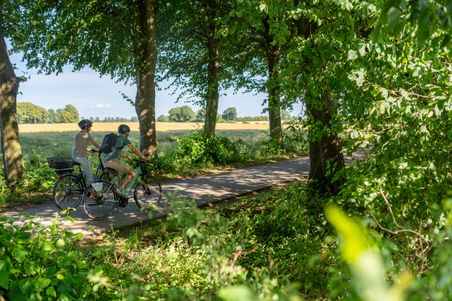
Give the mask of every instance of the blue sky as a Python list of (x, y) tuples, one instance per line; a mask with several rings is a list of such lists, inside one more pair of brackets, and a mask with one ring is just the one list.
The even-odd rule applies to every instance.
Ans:
[[(72, 73), (70, 67), (65, 68), (64, 72), (58, 75), (51, 75), (39, 74), (35, 69), (27, 70), (25, 64), (21, 62), (21, 54), (13, 54), (10, 58), (15, 67), (17, 76), (25, 75), (30, 77), (28, 81), (21, 83), (17, 100), (21, 102), (27, 101), (48, 109), (55, 109), (62, 108), (68, 104), (74, 105), (78, 110), (81, 117), (129, 117), (136, 116), (134, 107), (124, 100), (120, 92), (125, 93), (129, 98), (134, 99), (136, 90), (135, 85), (131, 86), (118, 83), (106, 76), (100, 77), (98, 73), (88, 68)], [(239, 116), (257, 116), (262, 115), (262, 103), (265, 98), (265, 94), (239, 93), (235, 94), (228, 91), (225, 96), (220, 96), (219, 114), (229, 107), (236, 107)], [(176, 95), (170, 95), (169, 91), (162, 89), (156, 93), (156, 116), (168, 114), (169, 109), (177, 106), (190, 105), (196, 112), (199, 108), (183, 101), (175, 104)], [(295, 115), (301, 110), (299, 105), (294, 108), (293, 114)]]

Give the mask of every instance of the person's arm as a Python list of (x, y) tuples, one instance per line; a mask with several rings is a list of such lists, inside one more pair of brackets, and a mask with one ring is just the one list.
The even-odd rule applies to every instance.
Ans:
[(89, 134), (88, 138), (89, 142), (95, 146), (95, 147), (99, 149), (100, 147), (100, 145), (94, 140), (90, 134)]
[(132, 144), (128, 144), (127, 146), (130, 151), (131, 151), (142, 159), (146, 161), (148, 160), (147, 157), (146, 157), (138, 150), (134, 147), (133, 148)]

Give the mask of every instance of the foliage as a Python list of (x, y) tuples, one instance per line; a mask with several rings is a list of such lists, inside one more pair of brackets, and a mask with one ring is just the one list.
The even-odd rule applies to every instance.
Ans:
[(342, 240), (342, 256), (351, 268), (353, 272), (355, 288), (363, 301), (393, 301), (404, 300), (403, 295), (404, 291), (411, 284), (411, 276), (408, 271), (400, 275), (399, 280), (395, 280), (394, 286), (390, 289), (385, 280), (386, 279), (383, 261), (379, 251), (370, 237), (362, 227), (352, 219), (347, 216), (342, 210), (335, 206), (330, 206), (326, 208), (326, 214), (329, 221), (334, 225)]
[(0, 216), (0, 260), (0, 295), (11, 300), (63, 300), (86, 299), (96, 299), (93, 286), (88, 279), (91, 274), (90, 267), (79, 248), (78, 242), (83, 236), (79, 234), (74, 234), (61, 229), (61, 225), (56, 219), (50, 227), (46, 227), (38, 223), (29, 220), (22, 226), (13, 225), (13, 221)]
[(17, 105), (17, 115), (18, 123), (46, 123), (49, 119), (49, 114), (46, 109), (28, 102), (19, 102)]
[[(103, 75), (108, 74), (121, 80), (129, 79), (134, 80), (136, 73), (134, 59), (134, 54), (130, 47), (135, 44), (133, 31), (137, 30), (134, 16), (135, 12), (124, 5), (99, 4), (96, 0), (82, 3), (74, 2), (56, 6), (56, 2), (19, 0), (5, 4), (5, 9), (10, 17), (5, 20), (6, 33), (11, 40), (13, 51), (22, 51), (26, 62), (29, 67), (36, 67), (45, 72), (61, 72), (66, 64), (72, 64), (74, 70), (81, 70), (84, 66), (89, 66)], [(22, 21), (19, 23), (15, 23), (17, 19)], [(106, 10), (110, 13), (100, 13)]]
[[(295, 155), (305, 155), (307, 148), (305, 133), (301, 131), (297, 134), (293, 131), (288, 131), (285, 143), (281, 145), (267, 142), (268, 134), (264, 131), (247, 130), (239, 131), (233, 130), (231, 131), (220, 131), (215, 139), (210, 139), (208, 143), (201, 138), (203, 134), (191, 133), (187, 131), (172, 131), (159, 133), (158, 137), (160, 142), (158, 156), (149, 163), (151, 173), (168, 178), (197, 175), (207, 169), (220, 168), (225, 165), (241, 167), (285, 158)], [(66, 133), (25, 133), (21, 135), (21, 139), (25, 163), (27, 172), (21, 185), (12, 193), (4, 185), (0, 175), (0, 194), (10, 202), (14, 203), (21, 202), (38, 202), (47, 201), (50, 197), (51, 189), (56, 178), (54, 171), (47, 165), (47, 158), (57, 156), (68, 157), (71, 153), (73, 138), (77, 132), (68, 132)], [(92, 132), (93, 138), (97, 141), (101, 141), (106, 132)], [(134, 144), (138, 143), (138, 136), (136, 132), (132, 132), (129, 138)], [(98, 161), (97, 155), (91, 154), (93, 168), (97, 167)], [(184, 147), (178, 145), (180, 140)], [(191, 159), (190, 154), (196, 156)], [(202, 155), (201, 150), (196, 147), (202, 147)]]
[(237, 119), (237, 109), (234, 107), (230, 107), (223, 111), (222, 118), (223, 120), (228, 121), (232, 121)]
[(176, 107), (169, 110), (169, 114), (168, 118), (170, 121), (179, 122), (187, 122), (192, 121), (194, 120), (196, 115), (194, 111), (192, 110), (190, 106), (185, 105), (185, 106), (180, 107)]
[(172, 157), (175, 166), (193, 166), (199, 164), (224, 164), (233, 162), (238, 159), (238, 153), (237, 146), (228, 138), (219, 136), (211, 137), (207, 137), (203, 132), (195, 132), (187, 136), (177, 139), (177, 143)]
[(33, 104), (29, 102), (21, 102), (17, 104), (18, 123), (30, 123), (75, 123), (79, 121), (79, 115), (78, 111), (75, 106), (70, 104), (65, 106), (63, 109), (57, 109), (56, 113), (53, 109), (47, 110), (39, 106)]
[(227, 68), (235, 63), (231, 49), (236, 41), (224, 38), (217, 33), (220, 28), (225, 26), (220, 23), (221, 18), (231, 9), (229, 1), (220, 1), (190, 0), (188, 1), (166, 1), (164, 6), (159, 11), (159, 20), (161, 20), (158, 37), (159, 41), (158, 49), (159, 53), (159, 61), (158, 68), (161, 80), (170, 80), (170, 86), (174, 91), (181, 90), (178, 99), (184, 98), (193, 99), (195, 104), (199, 104), (205, 108), (208, 95), (208, 83), (213, 81), (208, 74), (208, 63), (212, 58), (208, 47), (208, 43), (218, 43), (218, 66), (220, 70), (218, 85), (222, 90), (232, 86), (228, 79), (232, 76), (231, 70)]

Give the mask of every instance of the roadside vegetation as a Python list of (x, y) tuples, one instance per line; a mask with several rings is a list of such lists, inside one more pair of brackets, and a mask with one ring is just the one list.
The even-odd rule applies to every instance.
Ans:
[[(77, 71), (87, 66), (119, 81), (137, 83), (136, 99), (124, 98), (136, 106), (142, 148), (148, 155), (156, 155), (150, 167), (163, 177), (187, 176), (207, 169), (246, 165), (308, 153), (311, 166), (309, 180), (199, 210), (191, 200), (171, 199), (169, 216), (139, 229), (110, 233), (93, 242), (62, 229), (56, 216), (54, 226), (46, 228), (30, 221), (22, 227), (2, 218), (0, 225), (0, 299), (15, 300), (192, 300), (255, 301), (260, 300), (435, 301), (452, 300), (452, 188), (451, 118), (452, 104), (451, 71), (452, 1), (359, 1), (355, 0), (309, 1), (169, 1), (163, 5), (158, 1), (72, 1), (14, 0), (0, 3), (2, 21), (0, 33), (0, 104), (0, 118), (4, 171), (0, 192), (11, 200), (21, 200), (22, 196), (48, 192), (53, 181), (45, 157), (68, 151), (67, 136), (61, 145), (39, 140), (36, 134), (25, 137), (25, 169), (14, 111), (19, 81), (9, 60), (3, 35), (10, 38), (13, 51), (22, 51), (29, 66), (50, 74), (71, 63)], [(251, 131), (235, 136), (217, 131), (219, 93), (231, 88), (267, 94), (268, 131), (259, 138)], [(155, 88), (166, 79), (179, 96), (205, 108), (202, 131), (156, 137), (155, 120)], [(301, 101), (304, 106), (303, 127), (284, 130), (281, 111)], [(366, 149), (365, 159), (345, 166), (344, 154)], [(48, 138), (60, 141), (56, 134)], [(235, 115), (232, 109), (225, 116)]]
[[(172, 199), (169, 216), (163, 220), (156, 220), (146, 227), (108, 233), (94, 241), (83, 241), (81, 235), (74, 235), (61, 228), (56, 217), (54, 226), (46, 228), (31, 222), (22, 228), (4, 223), (1, 237), (6, 265), (7, 276), (0, 285), (9, 289), (8, 297), (12, 300), (22, 300), (26, 295), (30, 301), (55, 298), (89, 300), (344, 300), (358, 300), (364, 287), (377, 297), (372, 300), (385, 300), (377, 284), (382, 283), (387, 292), (392, 284), (394, 294), (406, 293), (406, 300), (447, 300), (451, 292), (450, 241), (443, 240), (451, 233), (450, 212), (435, 222), (418, 219), (417, 227), (405, 232), (392, 222), (387, 223), (396, 233), (382, 230), (376, 220), (385, 221), (387, 213), (383, 212), (370, 214), (366, 203), (350, 203), (348, 194), (337, 198), (313, 197), (308, 196), (306, 183), (294, 183), (287, 186), (203, 209), (197, 209), (195, 203), (186, 200)], [(356, 275), (356, 265), (347, 265), (350, 245), (340, 248), (340, 243), (322, 208), (332, 203), (340, 203), (361, 220), (344, 220), (355, 226), (348, 234), (356, 241), (344, 241), (355, 246), (352, 252), (366, 252), (355, 247), (365, 240), (377, 263), (372, 269), (366, 268), (363, 275)], [(389, 208), (396, 213), (402, 204), (394, 199)], [(444, 200), (436, 205), (451, 208), (451, 200)], [(420, 215), (429, 210), (420, 210), (409, 215)]]
[[(217, 135), (211, 138), (207, 137), (200, 131), (178, 131), (162, 132), (158, 133), (159, 145), (157, 156), (152, 159), (149, 166), (153, 173), (163, 180), (198, 175), (216, 169), (220, 169), (228, 167), (241, 167), (269, 162), (307, 154), (307, 144), (305, 132), (294, 131), (289, 128), (286, 133), (286, 140), (284, 144), (275, 143), (269, 139), (267, 131), (247, 130), (218, 131)], [(48, 166), (47, 159), (51, 157), (70, 157), (74, 137), (76, 132), (50, 132), (46, 133), (25, 133), (21, 135), (21, 142), (25, 163), (28, 171), (22, 185), (10, 193), (0, 175), (0, 196), (9, 203), (26, 202), (40, 202), (49, 200), (52, 187), (56, 178), (54, 170)], [(93, 138), (101, 143), (103, 136), (109, 132), (93, 132)], [(139, 144), (138, 132), (132, 132), (130, 138), (135, 145)], [(94, 169), (98, 163), (98, 158), (96, 153), (90, 155)]]

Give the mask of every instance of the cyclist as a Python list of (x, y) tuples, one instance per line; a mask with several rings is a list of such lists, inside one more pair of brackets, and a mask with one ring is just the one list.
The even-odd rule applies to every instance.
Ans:
[(89, 133), (92, 127), (93, 123), (92, 121), (86, 119), (82, 119), (78, 124), (81, 130), (75, 137), (75, 140), (72, 153), (72, 158), (75, 162), (80, 163), (83, 172), (86, 178), (86, 183), (89, 187), (93, 181), (93, 176), (92, 171), (91, 164), (86, 155), (88, 150), (88, 143), (90, 143), (97, 148), (101, 147), (92, 137)]
[(113, 151), (105, 155), (103, 162), (104, 166), (113, 169), (119, 173), (127, 175), (124, 180), (119, 186), (119, 191), (123, 197), (127, 197), (130, 191), (127, 191), (128, 185), (135, 176), (135, 170), (129, 165), (119, 160), (120, 157), (129, 158), (127, 159), (133, 160), (130, 156), (126, 154), (122, 154), (123, 147), (126, 147), (132, 152), (147, 162), (147, 158), (138, 150), (134, 147), (132, 145), (128, 138), (130, 131), (130, 127), (122, 123), (118, 128), (118, 132), (119, 134), (116, 140), (115, 145), (113, 148)]

